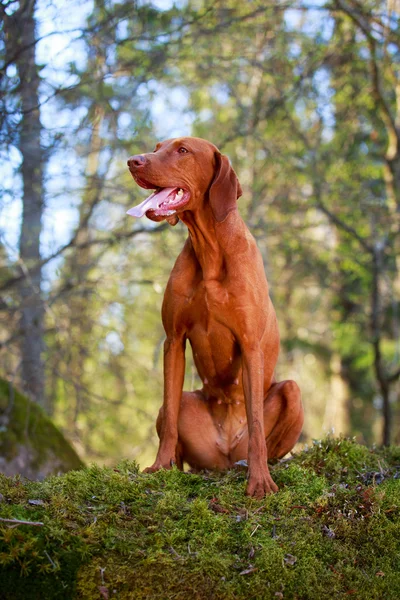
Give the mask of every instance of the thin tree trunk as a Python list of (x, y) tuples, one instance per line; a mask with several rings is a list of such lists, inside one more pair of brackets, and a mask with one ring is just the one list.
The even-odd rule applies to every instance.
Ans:
[(19, 289), (21, 305), (20, 329), (21, 335), (21, 373), (22, 385), (29, 396), (38, 403), (44, 404), (44, 372), (43, 353), (44, 349), (43, 326), (44, 308), (41, 293), (42, 274), (41, 269), (30, 270), (40, 262), (40, 238), (42, 227), (43, 199), (43, 152), (41, 146), (41, 136), (42, 126), (40, 121), (39, 94), (40, 79), (35, 57), (36, 36), (35, 27), (35, 14), (36, 0), (28, 0), (20, 3), (20, 7), (9, 17), (5, 18), (5, 28), (8, 39), (8, 52), (12, 47), (20, 81), (19, 96), (22, 116), (20, 126), (19, 150), (22, 156), (21, 174), (23, 183), (22, 212), (22, 220), (19, 243), (20, 263), (25, 275)]
[(379, 285), (380, 275), (382, 269), (381, 262), (381, 251), (377, 243), (373, 249), (372, 272), (371, 316), (372, 342), (374, 353), (374, 367), (375, 375), (380, 393), (382, 398), (383, 420), (383, 426), (382, 443), (386, 446), (390, 445), (391, 437), (391, 419), (390, 396), (390, 386), (385, 371), (381, 349), (381, 339), (382, 333), (380, 324), (381, 302)]
[[(363, 12), (362, 3), (336, 1), (337, 6), (351, 18), (354, 23), (367, 39), (369, 51), (371, 94), (375, 104), (376, 113), (380, 118), (387, 134), (387, 146), (383, 156), (384, 164), (384, 176), (387, 200), (387, 207), (392, 219), (392, 231), (399, 232), (400, 224), (399, 218), (400, 214), (400, 83), (397, 65), (392, 70), (390, 80), (393, 87), (388, 89), (387, 70), (385, 76), (384, 61), (381, 51), (373, 30), (373, 21), (372, 16), (367, 9)], [(380, 280), (384, 272), (382, 261), (383, 251), (382, 240), (386, 245), (390, 231), (385, 240), (374, 239), (374, 245), (372, 255), (371, 325), (374, 356), (374, 370), (378, 388), (382, 397), (383, 407), (383, 436), (382, 441), (384, 445), (389, 445), (391, 438), (392, 417), (390, 402), (390, 393), (392, 384), (396, 381), (397, 377), (392, 377), (385, 366), (382, 351), (381, 303)], [(389, 17), (396, 11), (396, 2), (392, 0), (387, 0), (386, 7)], [(394, 277), (394, 288), (398, 287), (399, 283), (399, 267)], [(396, 100), (395, 107), (391, 108), (390, 95), (394, 96)]]
[[(87, 287), (86, 280), (89, 272), (93, 265), (91, 249), (89, 245), (72, 256), (68, 266), (75, 282), (77, 293), (72, 295), (70, 302), (71, 331), (77, 333), (77, 337), (73, 341), (75, 347), (71, 355), (69, 369), (72, 376), (75, 389), (75, 406), (72, 413), (71, 429), (75, 430), (79, 416), (87, 404), (87, 395), (85, 381), (85, 366), (88, 354), (88, 342), (92, 325), (89, 309), (89, 297), (91, 290)], [(100, 154), (102, 147), (102, 141), (100, 133), (104, 118), (104, 111), (102, 107), (96, 106), (94, 113), (89, 153), (87, 160), (85, 189), (80, 207), (79, 222), (79, 229), (76, 240), (78, 246), (89, 242), (91, 234), (88, 216), (99, 200), (104, 180), (99, 174)]]
[(349, 386), (342, 376), (342, 363), (340, 354), (336, 352), (332, 354), (330, 363), (331, 377), (330, 375), (331, 394), (326, 403), (323, 425), (323, 431), (333, 431), (335, 435), (348, 435), (349, 431)]

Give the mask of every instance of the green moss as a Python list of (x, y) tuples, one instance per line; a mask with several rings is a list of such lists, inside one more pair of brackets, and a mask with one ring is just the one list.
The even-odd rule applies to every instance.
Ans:
[(9, 383), (0, 378), (0, 455), (2, 459), (2, 468), (6, 471), (6, 466), (12, 464), (12, 461), (18, 458), (19, 471), (31, 478), (52, 472), (64, 472), (71, 469), (77, 469), (84, 466), (75, 451), (38, 405), (30, 401), (16, 390), (10, 387)]
[[(174, 469), (149, 475), (140, 473), (135, 464), (125, 461), (115, 469), (94, 466), (40, 482), (29, 482), (1, 477), (0, 486), (4, 499), (0, 506), (1, 517), (41, 521), (43, 526), (22, 525), (12, 528), (3, 522), (0, 528), (0, 577), (11, 591), (5, 598), (59, 598), (87, 600), (108, 597), (122, 600), (159, 598), (168, 599), (300, 599), (340, 599), (353, 596), (360, 600), (397, 600), (400, 596), (400, 485), (397, 449), (369, 450), (349, 440), (336, 440), (328, 438), (288, 461), (281, 461), (272, 468), (274, 478), (281, 490), (259, 502), (245, 496), (245, 473), (233, 471), (223, 474), (191, 475)], [(42, 500), (29, 505), (29, 499)]]

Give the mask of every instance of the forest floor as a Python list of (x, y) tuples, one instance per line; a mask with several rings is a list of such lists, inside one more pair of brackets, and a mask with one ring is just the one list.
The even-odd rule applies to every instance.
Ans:
[(236, 599), (317, 599), (398, 600), (400, 596), (400, 447), (369, 449), (350, 440), (327, 438), (292, 458), (281, 461), (270, 468), (280, 491), (260, 501), (245, 497), (246, 471), (235, 471), (222, 474), (207, 473), (198, 475), (180, 472), (176, 469), (143, 475), (134, 463), (124, 462), (112, 469), (93, 466), (37, 482), (0, 476), (0, 598), (6, 600), (97, 599), (101, 600), (156, 599)]

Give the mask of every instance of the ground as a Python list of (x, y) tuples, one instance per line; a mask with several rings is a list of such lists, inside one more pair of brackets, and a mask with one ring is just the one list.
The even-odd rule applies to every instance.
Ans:
[[(400, 594), (400, 447), (370, 450), (350, 440), (327, 438), (289, 460), (283, 460), (272, 467), (272, 474), (281, 491), (260, 501), (244, 497), (246, 470), (233, 470), (225, 474), (189, 474), (174, 470), (142, 475), (134, 463), (124, 462), (114, 469), (94, 466), (37, 482), (0, 476), (0, 597), (5, 600), (54, 599), (213, 599), (340, 599), (351, 597), (361, 600), (398, 600)], [(21, 524), (21, 520), (39, 524)]]

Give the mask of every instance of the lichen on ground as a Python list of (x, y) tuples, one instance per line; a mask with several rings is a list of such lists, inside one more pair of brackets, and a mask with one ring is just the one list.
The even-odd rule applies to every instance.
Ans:
[(350, 440), (327, 438), (289, 460), (280, 461), (270, 469), (281, 491), (260, 501), (245, 497), (245, 472), (190, 474), (175, 469), (151, 474), (141, 474), (134, 463), (122, 462), (116, 469), (94, 466), (37, 482), (0, 476), (0, 518), (42, 522), (37, 526), (0, 521), (0, 567), (1, 597), (7, 600), (30, 599), (164, 599), (289, 599), (310, 600), (354, 598), (358, 600), (398, 600), (400, 596), (400, 447), (370, 450)]

